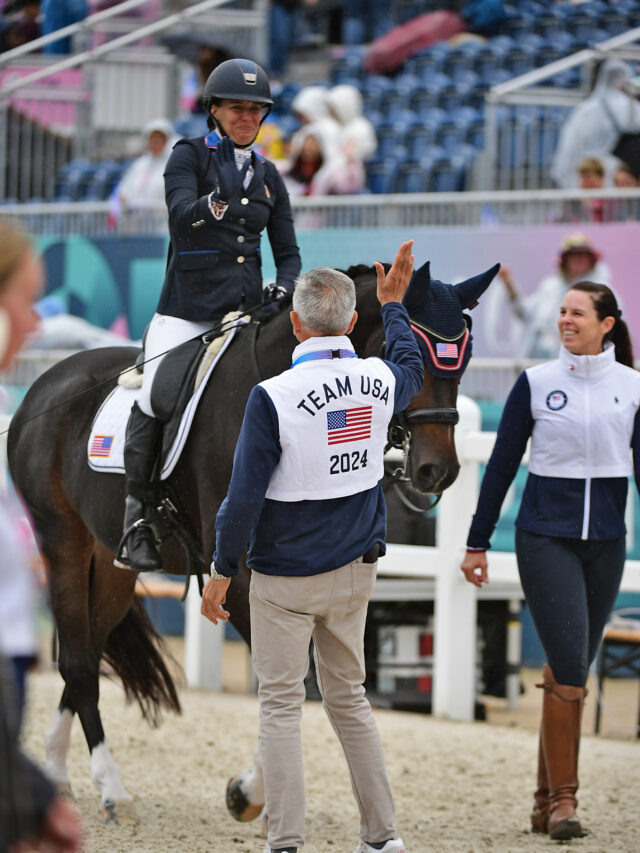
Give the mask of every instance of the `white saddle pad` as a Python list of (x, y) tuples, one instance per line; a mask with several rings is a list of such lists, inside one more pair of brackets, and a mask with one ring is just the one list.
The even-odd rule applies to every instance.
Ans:
[[(133, 403), (137, 398), (140, 389), (124, 387), (119, 384), (106, 398), (97, 413), (90, 432), (87, 448), (88, 465), (95, 471), (106, 473), (124, 474), (124, 447), (126, 426)], [(179, 458), (185, 443), (201, 396), (216, 365), (235, 335), (238, 327), (236, 324), (230, 331), (217, 355), (210, 365), (203, 379), (185, 409), (173, 444), (166, 457), (160, 475), (162, 481), (170, 476)], [(242, 319), (237, 325), (243, 324)]]

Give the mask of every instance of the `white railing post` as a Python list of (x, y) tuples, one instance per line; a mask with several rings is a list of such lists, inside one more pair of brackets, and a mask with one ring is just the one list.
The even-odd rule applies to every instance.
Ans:
[(201, 598), (197, 584), (192, 582), (187, 595), (185, 611), (185, 672), (188, 686), (193, 687), (220, 691), (222, 687), (222, 659), (224, 636), (224, 622), (219, 622), (217, 626), (200, 614)]
[[(436, 546), (442, 557), (436, 577), (434, 640), (433, 714), (459, 720), (473, 720), (476, 689), (476, 588), (467, 583), (458, 569), (470, 521), (476, 505), (479, 485), (479, 463), (461, 458), (461, 470), (456, 482), (445, 492), (438, 507), (436, 526)], [(460, 456), (465, 445), (460, 433), (480, 431), (481, 421), (480, 407), (468, 397), (460, 396), (458, 402), (460, 422), (456, 430), (456, 444)]]

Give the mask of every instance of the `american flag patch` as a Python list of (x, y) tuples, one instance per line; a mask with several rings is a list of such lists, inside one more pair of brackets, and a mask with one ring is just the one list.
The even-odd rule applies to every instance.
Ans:
[(367, 406), (349, 409), (327, 412), (328, 445), (363, 440), (371, 437), (372, 411), (372, 406)]
[(113, 435), (94, 435), (89, 451), (89, 456), (100, 457), (108, 457), (111, 451), (114, 437)]
[(447, 358), (458, 359), (458, 348), (457, 344), (451, 343), (436, 343), (436, 353), (439, 358)]

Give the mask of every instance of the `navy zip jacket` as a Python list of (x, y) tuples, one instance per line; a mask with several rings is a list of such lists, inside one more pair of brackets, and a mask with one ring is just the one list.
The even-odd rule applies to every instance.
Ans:
[[(599, 540), (616, 539), (626, 534), (624, 518), (629, 479), (617, 476), (609, 477), (578, 478), (543, 476), (529, 473), (515, 526), (535, 534), (565, 538)], [(517, 472), (535, 423), (532, 413), (531, 387), (526, 372), (522, 372), (517, 380), (506, 402), (498, 429), (495, 445), (484, 474), (475, 515), (472, 520), (467, 545), (468, 549), (485, 550), (490, 547), (490, 539), (496, 525), (506, 493)], [(640, 491), (640, 419), (636, 413), (630, 442), (636, 485)], [(549, 408), (563, 406), (567, 402), (562, 392), (549, 390), (559, 396), (549, 399)], [(597, 401), (599, 413), (607, 406), (607, 400)]]
[[(249, 542), (248, 566), (254, 570), (272, 575), (305, 576), (334, 570), (361, 556), (378, 542), (381, 555), (385, 553), (386, 509), (381, 485), (341, 498), (285, 502), (265, 498), (272, 474), (281, 456), (278, 417), (273, 403), (264, 389), (256, 385), (250, 395), (235, 453), (232, 477), (228, 493), (216, 517), (216, 551), (213, 559), (217, 571), (228, 576), (236, 575), (241, 558)], [(396, 378), (393, 412), (403, 411), (422, 386), (425, 371), (422, 356), (410, 327), (406, 309), (399, 303), (388, 303), (381, 308), (387, 346), (385, 362)]]
[(274, 165), (253, 152), (250, 158), (254, 173), (247, 188), (239, 187), (229, 200), (228, 207), (218, 207), (215, 216), (209, 206), (208, 197), (219, 185), (216, 151), (217, 135), (213, 131), (205, 138), (182, 139), (175, 146), (165, 169), (165, 185), (170, 238), (165, 279), (157, 309), (159, 313), (199, 322), (217, 319), (240, 305), (254, 306), (263, 300), (260, 245), (262, 231), (266, 228), (277, 269), (276, 284), (291, 293), (301, 266), (288, 193)]

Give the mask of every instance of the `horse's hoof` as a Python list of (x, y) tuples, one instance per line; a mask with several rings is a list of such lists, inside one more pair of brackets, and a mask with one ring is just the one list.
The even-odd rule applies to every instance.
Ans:
[(230, 813), (237, 821), (246, 822), (254, 820), (259, 816), (263, 808), (263, 804), (258, 805), (250, 803), (246, 795), (241, 786), (240, 777), (237, 776), (229, 780), (226, 791), (226, 802), (227, 808)]
[(107, 825), (134, 825), (139, 821), (135, 806), (132, 800), (119, 800), (121, 801), (106, 800), (102, 805), (101, 812), (104, 824)]
[(75, 803), (75, 796), (74, 796), (70, 782), (56, 782), (56, 788), (58, 795), (62, 798)]

